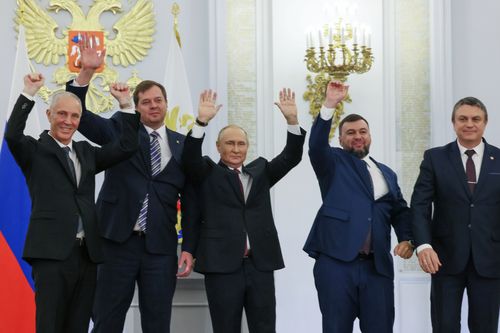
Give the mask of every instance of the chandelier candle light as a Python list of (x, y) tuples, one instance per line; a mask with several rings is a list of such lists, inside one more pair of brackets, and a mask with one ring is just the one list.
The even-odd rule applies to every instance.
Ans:
[[(304, 94), (304, 99), (309, 102), (310, 112), (314, 118), (318, 115), (323, 102), (327, 84), (333, 79), (338, 81), (345, 82), (351, 73), (361, 74), (370, 70), (373, 62), (373, 55), (371, 47), (371, 33), (369, 28), (364, 25), (352, 24), (339, 16), (333, 25), (325, 24), (317, 33), (317, 40), (315, 40), (313, 31), (309, 31), (306, 36), (306, 52), (305, 59), (307, 70), (317, 75), (313, 78), (308, 74), (306, 80), (308, 81), (307, 90)], [(332, 130), (329, 137), (332, 137), (343, 113), (343, 104), (342, 102), (337, 106), (332, 125)], [(348, 102), (352, 101), (348, 95), (344, 101)]]

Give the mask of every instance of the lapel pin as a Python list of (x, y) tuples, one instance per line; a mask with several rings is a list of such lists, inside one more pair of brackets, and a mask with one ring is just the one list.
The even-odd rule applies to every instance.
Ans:
[(494, 156), (490, 156), (490, 160), (494, 160), (495, 159)]

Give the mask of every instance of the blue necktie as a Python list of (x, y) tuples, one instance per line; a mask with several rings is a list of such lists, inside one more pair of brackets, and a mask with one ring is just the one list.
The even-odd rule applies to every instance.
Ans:
[[(159, 141), (159, 134), (154, 131), (150, 135), (150, 144), (151, 166), (151, 171), (153, 177), (157, 175), (161, 170), (161, 153)], [(146, 232), (146, 226), (148, 207), (149, 198), (149, 194), (147, 193), (138, 217), (137, 224), (140, 230)]]

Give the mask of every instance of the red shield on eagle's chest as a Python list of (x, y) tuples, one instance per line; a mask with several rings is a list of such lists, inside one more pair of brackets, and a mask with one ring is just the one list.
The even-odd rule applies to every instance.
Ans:
[[(87, 34), (89, 37), (91, 46), (93, 46), (94, 40), (92, 37), (95, 37), (95, 41), (96, 47), (99, 54), (104, 50), (104, 33), (101, 31), (84, 31), (70, 30), (68, 36), (68, 47), (67, 51), (68, 59), (68, 68), (70, 72), (75, 73), (79, 72), (81, 68), (80, 61), (80, 54), (79, 41), (82, 40), (84, 34)], [(95, 71), (99, 73), (103, 71), (104, 67), (104, 63)]]

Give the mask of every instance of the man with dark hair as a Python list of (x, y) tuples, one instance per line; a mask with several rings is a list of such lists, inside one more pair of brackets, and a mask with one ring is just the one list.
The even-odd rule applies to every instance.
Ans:
[(361, 332), (385, 333), (392, 332), (394, 319), (393, 260), (390, 252), (391, 240), (391, 224), (394, 228), (400, 243), (394, 248), (394, 254), (408, 259), (413, 254), (409, 209), (400, 191), (395, 173), (385, 165), (376, 161), (368, 155), (371, 142), (370, 130), (367, 121), (359, 115), (354, 114), (348, 115), (340, 124), (339, 142), (343, 149), (330, 147), (328, 140), (334, 109), (347, 95), (348, 87), (339, 82), (331, 82), (327, 85), (326, 98), (320, 113), (312, 126), (309, 144), (309, 153), (312, 165), (317, 177), (323, 202), (318, 212), (303, 250), (316, 260), (314, 268), (314, 275), (323, 321), (323, 333), (343, 333), (352, 332), (354, 319), (359, 317)]
[(221, 160), (217, 163), (207, 157), (202, 157), (202, 145), (205, 127), (221, 107), (215, 105), (216, 94), (206, 90), (200, 97), (200, 104), (196, 124), (186, 138), (183, 161), (189, 176), (193, 178), (197, 184), (201, 215), (201, 224), (199, 245), (196, 254), (195, 270), (204, 274), (206, 291), (214, 333), (240, 333), (243, 308), (245, 311), (250, 333), (274, 333), (276, 320), (275, 302), (274, 271), (284, 267), (278, 236), (272, 213), (270, 189), (301, 161), (306, 132), (298, 124), (295, 94), (285, 88), (280, 94), (280, 102), (276, 103), (287, 122), (288, 128), (286, 146), (280, 154), (269, 161), (261, 157), (244, 165), (248, 149), (248, 140), (246, 132), (238, 125), (225, 126), (219, 133), (216, 144)]
[(24, 79), (24, 89), (16, 104), (7, 124), (5, 136), (8, 146), (26, 179), (32, 203), (30, 221), (24, 248), (23, 257), (32, 267), (32, 274), (35, 287), (36, 333), (87, 333), (90, 320), (96, 282), (96, 264), (103, 261), (102, 244), (98, 231), (95, 201), (95, 174), (132, 156), (137, 149), (138, 116), (132, 110), (131, 114), (121, 114), (119, 124), (123, 128), (122, 132), (101, 148), (92, 146), (86, 141), (73, 141), (73, 136), (80, 122), (82, 111), (82, 106), (78, 97), (69, 92), (58, 92), (53, 96), (47, 114), (51, 130), (43, 132), (38, 140), (23, 134), (28, 116), (34, 105), (34, 96), (43, 85), (44, 79), (41, 74), (29, 74)]
[[(135, 108), (140, 114), (141, 125), (139, 129), (139, 150), (132, 157), (107, 171), (97, 203), (101, 234), (104, 240), (105, 262), (98, 267), (98, 279), (93, 317), (94, 321), (94, 332), (114, 333), (123, 331), (125, 318), (133, 297), (136, 283), (138, 287), (142, 331), (146, 333), (170, 332), (171, 308), (177, 277), (187, 277), (193, 269), (193, 255), (196, 247), (197, 235), (193, 221), (196, 209), (190, 188), (181, 167), (181, 155), (185, 136), (166, 128), (164, 122), (167, 112), (167, 96), (163, 86), (153, 81), (143, 81), (136, 88), (134, 94)], [(95, 143), (104, 144), (121, 133), (118, 112), (108, 120), (94, 114), (84, 108), (79, 131)], [(88, 38), (81, 43), (81, 71), (75, 81), (67, 84), (67, 89), (76, 93), (84, 104), (87, 87), (95, 71), (103, 63), (104, 55), (98, 55), (96, 50), (89, 45)], [(127, 85), (119, 85), (111, 93), (118, 101), (121, 109), (134, 109)], [(181, 196), (183, 239), (181, 255), (177, 259), (177, 248), (178, 240), (175, 226), (177, 222), (177, 202)]]
[(468, 324), (471, 333), (497, 333), (500, 305), (500, 149), (487, 143), (483, 136), (488, 117), (486, 108), (481, 101), (473, 97), (467, 97), (458, 101), (453, 108), (452, 123), (458, 139), (446, 145), (425, 151), (418, 178), (415, 185), (411, 203), (413, 214), (413, 229), (419, 263), (424, 271), (431, 274), (431, 318), (434, 333), (460, 332), (461, 308), (464, 290), (467, 289), (469, 309)]

